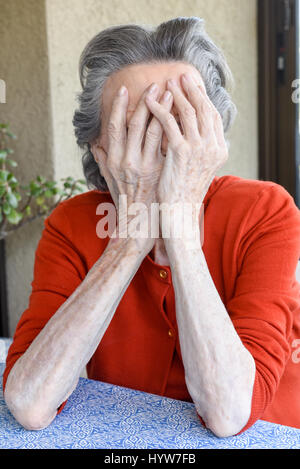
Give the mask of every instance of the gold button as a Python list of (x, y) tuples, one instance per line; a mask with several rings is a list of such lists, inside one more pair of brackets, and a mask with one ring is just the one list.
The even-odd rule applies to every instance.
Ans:
[(165, 279), (168, 275), (167, 271), (163, 270), (160, 270), (159, 274), (162, 279)]
[(173, 333), (171, 329), (169, 329), (168, 333), (169, 337), (173, 337)]

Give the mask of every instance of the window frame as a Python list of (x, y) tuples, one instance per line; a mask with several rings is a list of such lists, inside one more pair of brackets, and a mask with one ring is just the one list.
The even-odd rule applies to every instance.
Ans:
[(283, 186), (295, 200), (296, 205), (300, 208), (299, 178), (300, 166), (299, 104), (293, 102), (292, 95), (295, 90), (292, 86), (293, 81), (299, 78), (299, 58), (296, 52), (296, 44), (299, 44), (299, 30), (296, 26), (296, 15), (299, 10), (299, 0), (257, 0), (258, 54), (258, 88), (259, 160), (259, 179), (273, 181)]

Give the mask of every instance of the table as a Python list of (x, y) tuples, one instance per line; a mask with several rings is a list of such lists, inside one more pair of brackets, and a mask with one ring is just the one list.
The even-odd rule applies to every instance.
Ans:
[(80, 377), (78, 385), (62, 411), (47, 428), (39, 431), (27, 431), (14, 419), (4, 402), (2, 388), (2, 376), (5, 366), (3, 359), (10, 341), (2, 341), (0, 348), (0, 372), (1, 376), (0, 411), (0, 448), (21, 449), (25, 448), (44, 449), (76, 449), (102, 448), (109, 449), (142, 449), (146, 448), (183, 449), (250, 449), (279, 448), (300, 449), (300, 430), (275, 424), (260, 420), (248, 430), (240, 435), (227, 438), (218, 438), (201, 425), (192, 403), (176, 400)]

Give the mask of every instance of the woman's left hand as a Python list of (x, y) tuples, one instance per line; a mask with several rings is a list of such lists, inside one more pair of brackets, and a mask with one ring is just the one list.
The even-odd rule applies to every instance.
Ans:
[[(171, 204), (180, 203), (201, 204), (216, 173), (228, 159), (228, 151), (224, 136), (222, 118), (208, 97), (204, 84), (200, 76), (197, 84), (190, 75), (185, 74), (181, 76), (182, 85), (188, 99), (175, 81), (168, 81), (168, 89), (172, 94), (178, 113), (183, 133), (181, 132), (174, 116), (153, 98), (146, 98), (149, 109), (160, 122), (168, 140), (168, 148), (158, 187), (158, 202)], [(188, 80), (183, 79), (186, 75)]]

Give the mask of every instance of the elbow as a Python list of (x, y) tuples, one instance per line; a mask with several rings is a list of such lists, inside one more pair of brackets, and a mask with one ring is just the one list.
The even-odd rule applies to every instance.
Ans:
[(200, 406), (196, 405), (197, 414), (208, 429), (216, 436), (220, 438), (225, 438), (234, 436), (245, 430), (246, 430), (251, 414), (251, 401), (246, 400), (238, 402), (238, 398), (229, 404), (228, 402), (222, 405), (216, 405), (216, 402), (215, 402), (204, 409), (202, 405), (202, 412), (201, 414)]
[(216, 436), (220, 438), (225, 438), (234, 436), (241, 432), (246, 426), (250, 418), (251, 410), (240, 409), (238, 413), (236, 412), (231, 416), (224, 412), (219, 413), (214, 413), (214, 415), (208, 417), (205, 423), (207, 428)]
[(207, 425), (207, 426), (212, 433), (219, 438), (226, 438), (234, 436), (238, 434), (243, 428), (246, 425), (247, 421), (245, 424), (241, 424), (236, 422), (232, 422), (228, 420), (226, 421), (213, 421)]
[(54, 413), (47, 412), (43, 409), (38, 407), (31, 408), (28, 406), (26, 406), (26, 402), (16, 396), (11, 393), (5, 392), (4, 397), (7, 406), (11, 413), (17, 421), (21, 425), (27, 430), (41, 430), (49, 426), (55, 418), (57, 411)]
[(29, 415), (25, 416), (26, 417), (21, 419), (23, 420), (19, 420), (19, 423), (27, 430), (32, 430), (36, 431), (45, 429), (46, 428), (51, 424), (54, 419), (56, 415), (56, 411), (54, 415), (49, 416), (45, 416), (40, 412), (34, 412)]

